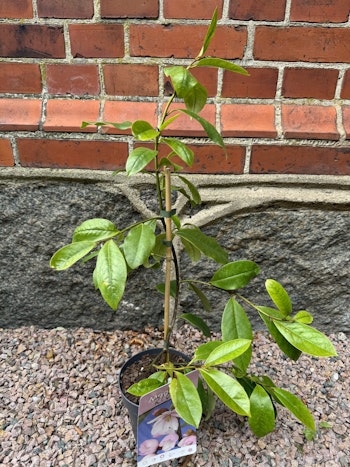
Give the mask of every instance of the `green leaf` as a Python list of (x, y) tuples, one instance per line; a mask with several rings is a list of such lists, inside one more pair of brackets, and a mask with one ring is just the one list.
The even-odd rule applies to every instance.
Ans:
[(272, 319), (277, 319), (281, 320), (285, 319), (285, 315), (280, 310), (276, 310), (276, 309), (264, 306), (256, 306), (256, 308), (259, 312), (261, 314), (267, 316)]
[(225, 149), (225, 145), (223, 140), (220, 134), (212, 124), (205, 119), (201, 117), (195, 113), (185, 109), (178, 109), (180, 113), (181, 112), (186, 114), (192, 118), (198, 121), (205, 131), (208, 137), (216, 144)]
[(201, 331), (206, 337), (210, 337), (210, 330), (208, 326), (204, 321), (202, 318), (191, 313), (184, 313), (179, 316), (179, 318), (181, 318), (185, 320)]
[(188, 285), (190, 289), (194, 291), (200, 300), (202, 304), (205, 311), (209, 312), (211, 308), (211, 306), (209, 301), (206, 296), (197, 286), (192, 283), (189, 283)]
[(267, 279), (265, 283), (266, 290), (274, 303), (277, 307), (282, 313), (284, 318), (290, 315), (292, 311), (292, 304), (288, 294), (281, 284), (276, 281), (272, 279)]
[(128, 388), (127, 392), (133, 395), (140, 397), (164, 385), (164, 382), (160, 382), (158, 379), (154, 378), (149, 378), (142, 380), (134, 384)]
[(90, 125), (101, 126), (112, 126), (115, 128), (122, 130), (126, 130), (132, 127), (132, 122), (128, 121), (122, 122), (123, 123), (107, 122), (91, 122), (83, 121), (81, 127), (81, 128), (85, 128)]
[(275, 414), (273, 405), (270, 397), (263, 387), (258, 384), (255, 387), (250, 397), (250, 405), (251, 415), (249, 419), (249, 424), (254, 434), (260, 437), (264, 436), (274, 430), (275, 422)]
[(298, 397), (291, 393), (287, 391), (276, 387), (271, 389), (272, 395), (276, 397), (276, 401), (285, 407), (299, 420), (306, 426), (310, 429), (315, 431), (315, 423), (312, 414), (306, 406)]
[(90, 219), (84, 222), (79, 226), (75, 230), (73, 236), (73, 242), (90, 241), (96, 242), (109, 239), (115, 236), (119, 233), (114, 224), (108, 220), (100, 218), (96, 218), (94, 219)]
[(236, 339), (226, 342), (224, 342), (219, 346), (213, 350), (207, 358), (205, 362), (205, 366), (215, 366), (235, 359), (239, 356), (243, 354), (251, 345), (251, 340), (247, 339)]
[(258, 274), (260, 270), (258, 265), (251, 261), (240, 260), (226, 264), (218, 270), (216, 272), (210, 281), (211, 284), (216, 287), (225, 290), (236, 290), (245, 286)]
[(188, 188), (189, 189), (192, 196), (192, 200), (194, 205), (198, 205), (201, 204), (201, 198), (198, 190), (195, 185), (186, 178), (182, 176), (178, 175), (176, 175)]
[[(170, 294), (172, 298), (175, 298), (176, 296), (177, 285), (176, 280), (172, 280), (170, 283)], [(156, 287), (157, 290), (164, 295), (165, 291), (165, 283), (160, 283), (162, 284), (157, 284)]]
[(123, 245), (123, 249), (126, 261), (131, 269), (135, 269), (142, 264), (148, 259), (152, 252), (155, 245), (156, 239), (154, 231), (150, 225), (144, 224), (140, 224), (130, 230), (124, 241)]
[(206, 343), (199, 346), (196, 350), (192, 362), (197, 361), (206, 360), (213, 350), (220, 346), (223, 343), (220, 341), (211, 341)]
[(218, 16), (217, 7), (216, 7), (212, 16), (211, 21), (204, 40), (203, 45), (198, 55), (198, 57), (199, 57), (203, 56), (207, 49), (211, 41), (213, 36), (214, 36), (217, 24)]
[(224, 264), (227, 263), (228, 258), (228, 254), (225, 249), (223, 249), (215, 239), (204, 234), (197, 228), (182, 228), (175, 233), (181, 238), (183, 238), (189, 242), (197, 248), (206, 256), (212, 259), (218, 263)]
[(154, 139), (160, 134), (158, 130), (155, 130), (149, 122), (141, 120), (136, 120), (132, 125), (132, 132), (134, 137), (138, 140), (143, 141), (152, 140)]
[(51, 267), (57, 270), (64, 270), (70, 267), (90, 252), (94, 248), (97, 246), (96, 242), (86, 241), (82, 241), (80, 242), (76, 242), (65, 246), (58, 250), (52, 257), (50, 261), (50, 267)]
[(211, 416), (215, 408), (216, 404), (216, 399), (212, 391), (208, 386), (204, 387), (204, 385), (201, 378), (199, 378), (198, 381), (198, 385), (197, 390), (201, 400), (203, 412), (204, 420), (207, 421)]
[(192, 243), (188, 241), (184, 238), (181, 238), (181, 242), (183, 246), (185, 251), (193, 263), (199, 261), (201, 257), (201, 251)]
[(230, 71), (244, 75), (249, 76), (249, 73), (243, 68), (239, 66), (234, 63), (218, 58), (208, 57), (206, 57), (199, 60), (194, 63), (194, 67), (212, 67), (225, 69)]
[[(231, 297), (226, 305), (222, 316), (221, 325), (222, 340), (225, 342), (235, 339), (242, 338), (252, 340), (253, 336), (252, 328), (250, 322), (244, 309), (236, 300)], [(245, 353), (235, 359), (235, 364), (245, 373), (251, 360), (252, 352), (251, 345)]]
[(94, 272), (94, 278), (95, 284), (100, 291), (103, 298), (112, 309), (116, 310), (124, 292), (127, 275), (127, 268), (124, 257), (120, 250), (113, 240), (108, 240), (101, 249), (97, 258), (95, 271)]
[(171, 398), (177, 413), (185, 422), (198, 428), (202, 415), (202, 406), (200, 398), (196, 388), (192, 381), (181, 373), (179, 372), (175, 372), (176, 378), (172, 379), (169, 389)]
[(223, 403), (233, 411), (240, 415), (246, 416), (250, 416), (250, 401), (243, 387), (234, 379), (221, 371), (213, 369), (199, 369), (200, 373), (207, 384)]
[(194, 158), (194, 154), (192, 150), (190, 148), (180, 141), (174, 138), (162, 138), (161, 141), (168, 145), (174, 152), (176, 154), (180, 157), (180, 159), (184, 161), (187, 165), (191, 167), (193, 163)]
[(300, 323), (307, 324), (311, 324), (313, 321), (313, 317), (309, 312), (305, 310), (302, 310), (298, 312), (293, 316), (293, 320)]
[(175, 120), (180, 116), (180, 113), (179, 113), (170, 117), (160, 126), (159, 130), (162, 131), (167, 127)]
[(192, 112), (196, 113), (196, 114), (200, 112), (204, 107), (207, 101), (208, 95), (206, 88), (198, 82), (184, 98), (183, 98), (187, 109)]
[(289, 342), (296, 348), (305, 353), (315, 356), (336, 356), (337, 354), (330, 340), (321, 332), (305, 324), (294, 322), (283, 322), (274, 320), (274, 323), (278, 330), (285, 338)]
[(133, 150), (129, 155), (126, 164), (126, 173), (130, 176), (141, 171), (157, 156), (158, 152), (154, 150), (148, 148), (140, 147)]

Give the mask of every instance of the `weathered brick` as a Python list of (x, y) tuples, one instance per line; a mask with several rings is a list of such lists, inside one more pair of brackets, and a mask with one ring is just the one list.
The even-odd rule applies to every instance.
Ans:
[(92, 58), (109, 58), (122, 57), (124, 54), (124, 34), (123, 25), (119, 24), (70, 24), (69, 28), (71, 47), (73, 57)]
[(293, 0), (291, 6), (290, 17), (291, 21), (319, 22), (323, 23), (342, 22), (346, 22), (348, 19), (350, 11), (350, 4), (348, 0), (320, 0)]
[(341, 148), (327, 147), (297, 146), (284, 146), (254, 145), (252, 149), (251, 159), (250, 172), (256, 174), (268, 174), (272, 173), (295, 174), (328, 175), (350, 175), (350, 148), (345, 147)]
[(347, 70), (344, 76), (344, 80), (342, 85), (341, 96), (342, 99), (350, 99), (350, 70)]
[(104, 66), (104, 77), (106, 90), (106, 94), (120, 96), (158, 96), (159, 92), (158, 81), (159, 77), (158, 66), (138, 64), (108, 64)]
[(279, 21), (283, 20), (285, 16), (285, 12), (286, 0), (271, 0), (264, 2), (259, 2), (258, 8), (256, 0), (235, 0), (230, 2), (229, 12), (229, 16), (231, 19), (246, 20), (254, 20)]
[(42, 89), (41, 76), (40, 69), (38, 64), (2, 62), (0, 62), (0, 93), (41, 93)]
[(223, 136), (246, 137), (259, 137), (274, 138), (277, 134), (275, 126), (274, 108), (272, 105), (254, 104), (223, 104), (221, 110), (221, 128)]
[(94, 11), (93, 0), (49, 0), (51, 1), (43, 0), (37, 0), (37, 4), (38, 12), (39, 17), (50, 18), (58, 18), (89, 19), (93, 17)]
[[(156, 126), (157, 124), (157, 104), (152, 102), (109, 101), (107, 101), (105, 105), (103, 117), (103, 121), (114, 122), (120, 123), (126, 121), (134, 122), (136, 120), (143, 120), (148, 121), (151, 125)], [(119, 134), (130, 134), (130, 130), (121, 130), (111, 127), (103, 127), (103, 131), (106, 133)]]
[(346, 138), (349, 139), (350, 139), (350, 106), (347, 106), (342, 109), (343, 119), (343, 124), (346, 134)]
[(215, 8), (218, 7), (218, 18), (221, 18), (222, 14), (223, 0), (164, 0), (164, 4), (163, 9), (165, 18), (186, 19), (211, 19)]
[[(208, 94), (209, 98), (217, 95), (217, 88), (218, 74), (216, 69), (212, 68), (200, 67), (191, 69), (191, 72), (196, 79), (207, 89)], [(164, 76), (164, 94), (170, 96), (173, 91), (170, 78)]]
[(13, 131), (28, 130), (33, 131), (38, 129), (41, 116), (41, 99), (4, 99), (6, 98), (0, 100), (0, 131)]
[(83, 121), (97, 121), (99, 114), (99, 101), (91, 100), (82, 100), (56, 99), (54, 100), (49, 100), (47, 104), (46, 115), (46, 119), (44, 125), (44, 131), (71, 132), (78, 132), (82, 131), (89, 132), (97, 131), (95, 126), (89, 126), (82, 130), (81, 125)]
[(188, 145), (194, 152), (194, 162), (192, 168), (186, 168), (185, 171), (189, 173), (221, 174), (242, 174), (243, 172), (245, 160), (245, 147), (226, 145), (226, 155), (221, 147), (214, 145), (206, 145), (202, 146), (198, 145)]
[(128, 147), (127, 143), (119, 142), (94, 141), (78, 140), (68, 140), (29, 139), (20, 138), (18, 142), (19, 159), (23, 167), (73, 168), (80, 169), (116, 170), (124, 167), (126, 162)]
[(326, 139), (335, 140), (339, 139), (339, 134), (337, 130), (336, 117), (336, 112), (335, 108), (330, 106), (302, 105), (282, 105), (282, 123), (284, 134), (286, 138), (311, 139)]
[(249, 76), (230, 72), (225, 70), (223, 80), (222, 97), (248, 98), (275, 98), (278, 75), (278, 70), (275, 68), (245, 68), (249, 72)]
[(100, 89), (98, 71), (97, 66), (93, 65), (87, 65), (83, 64), (79, 65), (67, 64), (48, 64), (46, 68), (47, 80), (47, 86), (49, 94), (70, 94), (78, 96), (91, 95), (98, 95)]
[(11, 144), (9, 140), (7, 139), (0, 139), (0, 166), (5, 166), (10, 167), (14, 166), (14, 161)]
[(304, 98), (327, 99), (333, 99), (334, 97), (339, 72), (333, 69), (317, 68), (285, 68), (284, 73), (282, 91), (282, 96), (290, 98)]
[(0, 0), (0, 18), (19, 18), (28, 19), (33, 17), (32, 0), (18, 0), (14, 1), (4, 0)]
[[(194, 58), (199, 52), (206, 34), (207, 26), (174, 24), (167, 25), (153, 24), (132, 24), (130, 27), (130, 55), (135, 56), (170, 57), (173, 56), (176, 58)], [(218, 26), (216, 33), (207, 51), (207, 55), (218, 56), (222, 58), (242, 58), (246, 44), (247, 36), (247, 32), (246, 27)]]
[(101, 10), (101, 17), (104, 18), (157, 18), (159, 14), (158, 0), (100, 0)]
[(7, 57), (46, 58), (65, 58), (65, 48), (63, 31), (63, 27), (59, 26), (38, 25), (30, 24), (0, 24), (0, 57)]
[(306, 27), (290, 27), (284, 28), (265, 26), (258, 26), (256, 30), (254, 46), (254, 58), (258, 60), (270, 60), (293, 61), (316, 62), (320, 63), (327, 62), (341, 62), (350, 63), (350, 48), (348, 45), (350, 41), (350, 28)]
[[(181, 114), (178, 118), (169, 125), (164, 132), (165, 135), (172, 136), (182, 136), (201, 137), (205, 137), (207, 136), (202, 126), (195, 120), (189, 118), (186, 114)], [(201, 111), (200, 116), (208, 121), (215, 126), (215, 106), (212, 104), (207, 104), (205, 108)], [(171, 108), (174, 109), (183, 109), (186, 107), (184, 105), (180, 103), (177, 105)], [(164, 105), (163, 109), (164, 111), (165, 107)]]

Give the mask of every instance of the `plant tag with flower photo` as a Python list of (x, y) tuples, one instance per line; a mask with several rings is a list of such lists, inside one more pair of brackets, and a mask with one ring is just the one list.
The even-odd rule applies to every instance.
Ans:
[[(197, 445), (196, 428), (182, 420), (176, 412), (173, 407), (169, 392), (169, 383), (145, 395), (140, 398), (138, 416), (138, 433), (137, 437), (138, 467), (145, 467), (157, 464), (168, 460), (182, 457), (194, 454), (197, 449)], [(198, 382), (198, 371), (196, 370), (187, 375), (196, 386)]]

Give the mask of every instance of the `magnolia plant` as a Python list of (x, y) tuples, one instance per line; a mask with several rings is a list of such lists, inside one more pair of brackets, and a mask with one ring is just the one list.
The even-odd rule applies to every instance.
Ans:
[[(61, 271), (80, 261), (96, 260), (92, 281), (108, 305), (115, 311), (123, 295), (129, 272), (141, 267), (154, 268), (165, 262), (164, 268), (159, 270), (166, 277), (158, 287), (164, 296), (164, 323), (164, 346), (165, 359), (154, 361), (154, 373), (148, 378), (134, 384), (127, 390), (132, 394), (140, 396), (170, 381), (170, 394), (175, 411), (189, 424), (198, 427), (202, 417), (210, 417), (215, 405), (215, 395), (237, 414), (248, 417), (250, 427), (257, 436), (263, 436), (274, 429), (278, 405), (288, 408), (309, 430), (315, 430), (314, 419), (307, 407), (297, 396), (276, 386), (268, 376), (255, 376), (249, 370), (252, 353), (252, 328), (244, 307), (250, 307), (258, 313), (281, 351), (295, 362), (302, 353), (323, 357), (336, 355), (334, 347), (326, 336), (311, 326), (313, 316), (304, 310), (293, 313), (291, 300), (282, 285), (273, 279), (268, 279), (265, 284), (268, 296), (272, 299), (273, 306), (258, 305), (250, 301), (241, 291), (259, 272), (258, 264), (248, 260), (229, 261), (227, 251), (213, 238), (206, 235), (195, 225), (183, 224), (172, 208), (171, 195), (175, 191), (187, 197), (189, 203), (194, 206), (202, 202), (198, 190), (190, 180), (181, 174), (182, 166), (191, 167), (195, 153), (180, 139), (166, 136), (166, 131), (180, 115), (184, 115), (200, 124), (211, 141), (225, 150), (224, 140), (214, 126), (200, 115), (207, 101), (207, 91), (190, 72), (197, 67), (213, 67), (248, 75), (244, 69), (226, 60), (205, 55), (216, 29), (218, 15), (215, 11), (199, 54), (188, 66), (169, 66), (164, 73), (171, 81), (173, 92), (166, 100), (166, 105), (156, 128), (143, 119), (132, 122), (84, 122), (83, 127), (90, 125), (108, 125), (123, 130), (129, 129), (137, 142), (146, 143), (132, 150), (128, 157), (125, 168), (127, 176), (132, 176), (145, 170), (153, 172), (160, 215), (123, 227), (117, 226), (111, 221), (99, 218), (87, 220), (75, 229), (72, 242), (57, 251), (51, 259), (51, 267)], [(211, 332), (204, 320), (196, 313), (180, 313), (179, 298), (183, 286), (189, 287), (198, 297), (206, 311), (210, 306), (204, 291), (209, 287), (227, 293), (228, 299), (222, 314), (221, 339), (206, 341), (195, 350), (193, 357), (188, 363), (174, 364), (169, 357), (172, 335), (177, 319), (184, 319), (201, 330), (206, 337), (210, 338)], [(180, 273), (179, 258), (174, 244), (175, 238), (193, 262), (199, 261), (202, 255), (218, 263), (218, 268), (208, 282), (182, 277)], [(197, 369), (200, 376), (197, 387), (185, 374)], [(160, 157), (160, 146), (167, 148), (167, 156)]]

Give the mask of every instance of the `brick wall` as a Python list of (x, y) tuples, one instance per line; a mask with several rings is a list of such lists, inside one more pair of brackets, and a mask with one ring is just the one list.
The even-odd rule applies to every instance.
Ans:
[(350, 175), (350, 0), (193, 0), (0, 0), (0, 166), (115, 169), (122, 166), (133, 143), (127, 133), (115, 130), (80, 128), (82, 120), (121, 120), (147, 119), (156, 123), (167, 88), (163, 70), (166, 65), (187, 63), (198, 51), (214, 8), (219, 6), (219, 22), (216, 36), (208, 52), (234, 61), (249, 70), (249, 77), (212, 70), (197, 70), (196, 74), (208, 88), (210, 99), (203, 115), (221, 130), (228, 146), (228, 159), (223, 158), (222, 152), (207, 144), (200, 127), (178, 119), (172, 133), (183, 137), (197, 149), (193, 172), (206, 173), (266, 173)]

